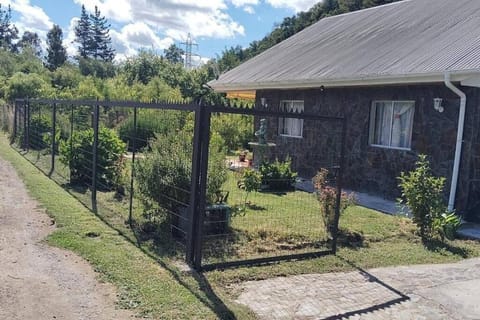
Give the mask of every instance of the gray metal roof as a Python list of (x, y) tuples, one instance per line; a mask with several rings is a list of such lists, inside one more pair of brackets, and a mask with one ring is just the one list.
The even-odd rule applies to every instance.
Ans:
[(275, 46), (222, 75), (216, 80), (209, 83), (216, 91), (225, 91), (270, 88), (285, 88), (327, 86), (345, 86), (390, 83), (440, 82), (444, 72), (451, 71), (453, 80), (465, 79), (468, 75), (480, 73), (480, 0), (407, 0), (382, 6), (331, 17), (325, 18)]

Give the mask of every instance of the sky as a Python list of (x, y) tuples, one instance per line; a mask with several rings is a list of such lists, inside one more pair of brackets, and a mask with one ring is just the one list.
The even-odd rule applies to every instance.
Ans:
[(82, 4), (92, 13), (96, 5), (111, 24), (110, 34), (113, 46), (116, 50), (118, 61), (134, 55), (142, 48), (151, 49), (162, 55), (164, 49), (173, 44), (183, 47), (189, 33), (198, 46), (193, 46), (193, 53), (203, 60), (214, 58), (227, 48), (239, 45), (246, 48), (252, 41), (261, 39), (272, 30), (275, 24), (282, 22), (284, 17), (291, 16), (297, 12), (307, 10), (320, 0), (0, 0), (1, 7), (12, 6), (13, 22), (19, 30), (20, 36), (26, 30), (37, 32), (42, 40), (46, 39), (46, 34), (53, 24), (58, 24), (63, 29), (65, 45), (70, 56), (76, 54), (73, 29), (80, 15)]

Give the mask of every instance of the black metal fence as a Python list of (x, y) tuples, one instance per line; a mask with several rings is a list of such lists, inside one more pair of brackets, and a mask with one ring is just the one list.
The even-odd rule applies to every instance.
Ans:
[[(344, 118), (271, 110), (258, 106), (199, 105), (192, 103), (142, 103), (136, 102), (60, 100), (34, 100), (22, 99), (15, 102), (11, 132), (13, 146), (27, 159), (76, 197), (107, 223), (135, 242), (149, 247), (155, 254), (183, 258), (197, 269), (209, 269), (317, 256), (336, 252), (341, 196), (341, 183), (346, 125)], [(253, 139), (246, 147), (250, 150), (236, 155), (224, 155), (213, 141), (216, 135), (211, 124), (212, 120), (226, 115), (250, 118), (251, 132), (259, 131), (259, 119), (267, 119), (266, 144)], [(326, 217), (311, 179), (321, 167), (328, 171), (328, 184), (333, 196), (333, 217)], [(262, 182), (252, 191), (245, 187), (245, 181), (253, 175)], [(283, 127), (288, 121), (296, 130), (294, 135), (284, 135)]]

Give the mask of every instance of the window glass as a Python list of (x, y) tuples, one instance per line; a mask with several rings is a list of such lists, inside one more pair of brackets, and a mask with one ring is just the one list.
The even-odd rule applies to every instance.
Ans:
[[(279, 118), (279, 133), (280, 135), (296, 137), (303, 137), (303, 119), (289, 118)], [(293, 112), (300, 113), (304, 111), (304, 101), (285, 100), (280, 102), (280, 111), (289, 112)]]
[(370, 143), (373, 145), (407, 149), (411, 147), (411, 140), (413, 123), (414, 107), (414, 103), (407, 101), (377, 101), (373, 103), (371, 113), (371, 120)]

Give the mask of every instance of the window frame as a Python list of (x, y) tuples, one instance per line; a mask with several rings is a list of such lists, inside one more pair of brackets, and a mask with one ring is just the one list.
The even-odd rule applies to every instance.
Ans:
[[(283, 117), (279, 117), (278, 120), (278, 128), (277, 132), (279, 136), (292, 138), (303, 139), (304, 119), (294, 118)], [(300, 135), (296, 135), (288, 134), (281, 133), (281, 129), (285, 129), (285, 119), (289, 119), (300, 120), (301, 122)], [(305, 105), (304, 100), (290, 100), (286, 99), (284, 100), (280, 100), (279, 107), (280, 111), (287, 112), (291, 112), (289, 111), (284, 110), (283, 105), (285, 103), (291, 103), (292, 105), (296, 103), (302, 103), (303, 108), (304, 109), (300, 112), (303, 113), (305, 109)], [(282, 128), (280, 125), (281, 121), (282, 123)]]
[[(415, 112), (415, 100), (373, 100), (371, 105), (370, 112), (369, 142), (369, 146), (388, 149), (407, 151), (411, 151), (412, 138), (413, 134), (413, 128)], [(394, 110), (395, 103), (410, 103), (413, 109), (413, 113), (409, 129), (409, 135), (408, 139), (409, 143), (409, 147), (401, 147), (391, 146), (393, 131), (393, 124)], [(376, 119), (376, 112), (378, 103), (390, 103), (390, 107), (392, 108), (391, 117), (390, 138), (389, 136), (390, 145), (376, 144), (374, 142), (375, 137)]]

